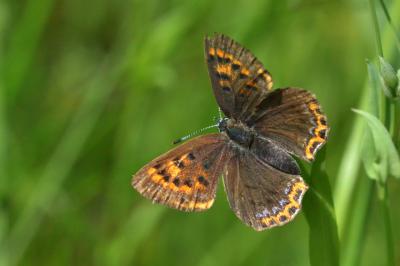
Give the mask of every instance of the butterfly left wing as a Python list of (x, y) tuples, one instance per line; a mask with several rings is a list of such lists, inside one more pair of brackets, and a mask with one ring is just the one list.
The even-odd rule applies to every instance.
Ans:
[(224, 174), (224, 184), (230, 206), (238, 218), (251, 227), (258, 231), (285, 224), (294, 218), (301, 208), (302, 197), (308, 188), (300, 176), (295, 174), (285, 173), (269, 165), (257, 157), (254, 153), (246, 151), (236, 153), (228, 162)]
[(248, 110), (255, 104), (271, 89), (273, 84), (271, 75), (263, 66), (261, 62), (248, 50), (232, 39), (222, 34), (216, 34), (213, 36), (205, 38), (205, 56), (207, 61), (209, 74), (211, 80), (214, 93), (219, 106), (226, 116), (240, 119), (247, 116)]
[(270, 140), (285, 150), (311, 162), (314, 158), (316, 153), (323, 145), (326, 142), (329, 130), (326, 117), (323, 113), (320, 105), (313, 94), (305, 90), (296, 88), (275, 89), (267, 95), (258, 105), (253, 108), (252, 112), (244, 121), (248, 126), (253, 128), (257, 133)]
[(204, 135), (191, 140), (160, 156), (146, 165), (135, 174), (132, 179), (132, 186), (141, 194), (154, 202), (162, 204), (183, 211), (201, 211), (210, 208), (214, 201), (219, 176), (221, 175), (224, 166), (226, 162), (227, 151), (226, 136), (217, 133)]

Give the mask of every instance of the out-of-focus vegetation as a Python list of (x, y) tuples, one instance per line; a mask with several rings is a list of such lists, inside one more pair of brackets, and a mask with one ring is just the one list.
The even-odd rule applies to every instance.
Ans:
[[(307, 265), (319, 258), (331, 258), (332, 266), (339, 260), (345, 265), (384, 265), (386, 261), (385, 225), (374, 188), (361, 167), (361, 147), (364, 127), (351, 108), (367, 109), (368, 74), (365, 58), (376, 59), (375, 36), (368, 1), (288, 0), (205, 1), (120, 0), (114, 1), (42, 0), (8, 1), (0, 0), (0, 265)], [(308, 223), (302, 214), (286, 226), (262, 232), (256, 232), (242, 224), (229, 208), (224, 191), (220, 185), (214, 206), (208, 212), (187, 214), (151, 204), (130, 187), (131, 175), (149, 160), (171, 148), (174, 139), (212, 123), (218, 114), (203, 56), (203, 37), (214, 32), (225, 33), (252, 50), (272, 74), (276, 87), (293, 86), (306, 88), (316, 94), (328, 118), (331, 129), (325, 152), (324, 171), (312, 168), (311, 175), (321, 173), (320, 177), (311, 176), (313, 191), (306, 194), (305, 205)], [(400, 266), (400, 231), (396, 226), (400, 220), (400, 186), (399, 181), (388, 178), (388, 192), (396, 263)], [(326, 234), (319, 205), (313, 205), (320, 195), (318, 190), (322, 185), (328, 199), (332, 190), (335, 208), (326, 208), (332, 216), (326, 226), (338, 227), (340, 243), (329, 243), (336, 238)], [(399, 67), (399, 54), (395, 53), (394, 36), (381, 9), (377, 9), (386, 59)], [(395, 26), (400, 20), (400, 3), (385, 1)], [(323, 252), (329, 252), (328, 246), (341, 251), (329, 255), (319, 253), (318, 240)]]

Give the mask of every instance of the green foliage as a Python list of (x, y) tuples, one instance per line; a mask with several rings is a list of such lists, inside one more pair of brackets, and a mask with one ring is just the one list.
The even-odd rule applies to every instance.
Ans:
[(386, 182), (386, 178), (390, 175), (400, 179), (400, 160), (399, 155), (394, 145), (389, 133), (379, 119), (372, 115), (366, 112), (361, 110), (353, 109), (353, 111), (362, 116), (366, 121), (369, 129), (372, 136), (372, 145), (367, 145), (372, 148), (364, 154), (364, 165), (367, 173), (370, 178), (377, 180), (380, 182)]
[(339, 242), (338, 231), (331, 188), (329, 181), (329, 178), (326, 172), (325, 162), (326, 148), (324, 147), (319, 153), (319, 155), (311, 168), (311, 172), (309, 175), (303, 168), (303, 175), (310, 186), (309, 192), (303, 202), (303, 208), (309, 226), (310, 234), (309, 232), (310, 262), (311, 265), (321, 265), (321, 261), (326, 265), (334, 266), (339, 265)]
[(382, 83), (382, 87), (386, 96), (387, 97), (391, 98), (395, 98), (397, 93), (397, 88), (399, 84), (399, 80), (394, 69), (391, 64), (386, 61), (383, 57), (379, 57), (381, 75)]

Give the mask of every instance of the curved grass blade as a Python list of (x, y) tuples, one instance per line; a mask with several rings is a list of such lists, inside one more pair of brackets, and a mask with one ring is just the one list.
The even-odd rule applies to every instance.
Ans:
[(388, 174), (400, 179), (400, 159), (393, 142), (389, 133), (379, 119), (373, 115), (361, 110), (353, 109), (354, 112), (362, 116), (367, 122), (369, 130), (372, 135), (374, 149), (370, 151), (374, 154), (369, 154), (368, 160), (369, 164), (366, 164), (367, 168), (366, 167), (367, 173), (370, 178), (385, 182)]
[(309, 249), (310, 265), (320, 265), (324, 261), (324, 265), (333, 266), (339, 265), (339, 242), (338, 231), (335, 212), (334, 209), (332, 192), (328, 176), (325, 171), (325, 157), (326, 149), (325, 147), (320, 151), (316, 160), (311, 169), (311, 174), (309, 175), (302, 166), (303, 175), (310, 187), (310, 188), (303, 201), (303, 210), (309, 226)]

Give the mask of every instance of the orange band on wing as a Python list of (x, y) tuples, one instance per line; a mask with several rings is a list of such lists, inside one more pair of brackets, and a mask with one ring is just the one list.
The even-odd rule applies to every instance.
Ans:
[(289, 203), (283, 207), (283, 209), (279, 211), (275, 214), (269, 216), (262, 219), (261, 222), (265, 227), (272, 227), (284, 224), (288, 222), (293, 219), (293, 217), (297, 214), (301, 207), (301, 202), (302, 198), (308, 187), (301, 179), (291, 186), (288, 196)]
[(313, 130), (313, 136), (309, 139), (308, 140), (306, 144), (305, 153), (307, 159), (312, 160), (314, 159), (314, 155), (319, 148), (325, 143), (327, 137), (327, 133), (328, 129), (326, 122), (326, 116), (321, 113), (319, 104), (315, 101), (311, 101), (308, 105), (308, 109), (313, 115), (314, 116), (316, 125)]

